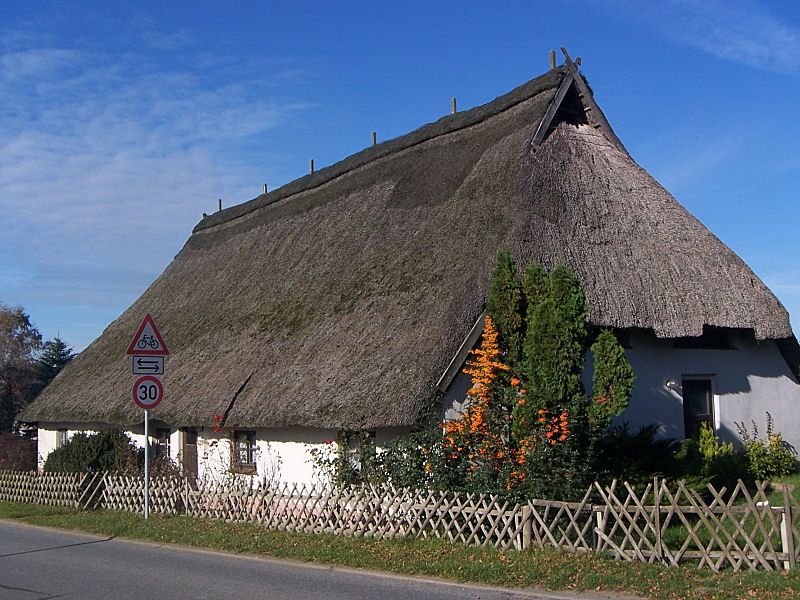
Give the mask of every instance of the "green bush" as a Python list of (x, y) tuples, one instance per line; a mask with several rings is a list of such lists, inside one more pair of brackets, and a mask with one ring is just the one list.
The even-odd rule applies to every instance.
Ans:
[(796, 452), (788, 443), (783, 440), (781, 433), (774, 431), (774, 420), (768, 411), (766, 435), (764, 439), (760, 438), (757, 424), (752, 420), (752, 432), (742, 423), (736, 423), (737, 429), (744, 445), (748, 464), (748, 471), (755, 480), (767, 481), (788, 476), (796, 472), (798, 467)]
[(710, 469), (708, 463), (704, 464), (704, 458), (700, 451), (698, 438), (688, 438), (677, 441), (677, 450), (674, 455), (674, 467), (672, 471), (667, 477), (673, 480), (682, 480), (688, 488), (709, 502), (713, 500), (708, 489), (709, 483), (718, 489), (729, 487), (731, 482), (735, 485), (737, 478), (746, 478), (747, 474), (746, 463), (742, 458), (742, 454), (735, 454), (739, 462), (739, 468), (730, 475), (721, 476)]
[(537, 441), (527, 453), (524, 466), (520, 469), (524, 475), (522, 481), (515, 487), (509, 497), (518, 502), (524, 502), (532, 498), (577, 501), (583, 497), (594, 478), (591, 468), (591, 461), (587, 459), (587, 451), (573, 438), (561, 443), (550, 444), (544, 434), (540, 434)]
[(747, 479), (748, 472), (746, 458), (741, 454), (736, 452), (732, 443), (721, 442), (709, 425), (705, 423), (701, 426), (697, 447), (700, 458), (700, 474), (709, 478), (711, 483), (717, 487), (735, 485), (738, 479)]
[(657, 438), (658, 425), (650, 425), (640, 428), (637, 433), (630, 433), (627, 423), (607, 430), (599, 442), (598, 464), (604, 467), (597, 475), (602, 479), (615, 478), (625, 480), (638, 487), (651, 483), (654, 477), (685, 481), (688, 486), (702, 495), (708, 493), (707, 486), (709, 482), (717, 488), (734, 486), (738, 479), (747, 479), (747, 463), (743, 454), (736, 452), (732, 444), (721, 442), (710, 428), (702, 428), (699, 439), (692, 438), (681, 440)]
[(398, 487), (423, 489), (430, 484), (432, 467), (425, 468), (426, 463), (431, 464), (431, 453), (438, 451), (438, 447), (432, 451), (433, 445), (425, 440), (420, 440), (418, 435), (413, 434), (409, 437), (403, 436), (394, 439), (384, 448), (376, 454), (376, 468), (377, 480), (389, 482)]
[(680, 445), (678, 441), (668, 438), (658, 438), (659, 426), (654, 424), (641, 427), (635, 434), (631, 432), (627, 423), (609, 428), (598, 441), (598, 463), (602, 468), (598, 473), (598, 478), (625, 480), (636, 486), (649, 483), (655, 477), (674, 477), (678, 468), (675, 455)]
[(121, 471), (138, 470), (139, 456), (140, 452), (123, 431), (115, 429), (110, 429), (101, 432), (92, 434), (78, 433), (71, 437), (69, 441), (49, 454), (43, 469), (48, 472)]
[(324, 482), (330, 483), (336, 486), (346, 486), (354, 484), (375, 481), (376, 449), (375, 443), (366, 431), (350, 431), (344, 430), (339, 433), (338, 441), (327, 440), (324, 445), (310, 450), (311, 459), (315, 477)]
[(698, 447), (702, 462), (702, 467), (704, 471), (711, 471), (716, 463), (723, 461), (734, 454), (733, 444), (721, 442), (707, 423), (702, 423), (699, 434)]

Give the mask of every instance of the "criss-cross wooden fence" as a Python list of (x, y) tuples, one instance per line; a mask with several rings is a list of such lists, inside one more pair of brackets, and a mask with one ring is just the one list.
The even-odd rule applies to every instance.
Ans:
[[(531, 517), (527, 507), (510, 503), (490, 494), (458, 494), (443, 492), (397, 489), (390, 485), (341, 487), (311, 486), (295, 484), (259, 485), (203, 484), (192, 486), (187, 480), (163, 479), (151, 480), (150, 509), (153, 513), (175, 514), (181, 513), (200, 518), (211, 518), (234, 522), (255, 522), (273, 530), (359, 536), (381, 539), (410, 537), (423, 538), (435, 537), (465, 544), (523, 549), (525, 524)], [(143, 512), (143, 495), (141, 479), (108, 475), (102, 498), (102, 506), (119, 510)]]
[[(390, 485), (335, 488), (289, 484), (253, 484), (237, 481), (213, 485), (179, 478), (152, 478), (150, 485), (150, 509), (153, 513), (178, 514), (236, 522), (254, 522), (274, 530), (358, 536), (380, 539), (409, 537), (445, 539), (452, 542), (501, 548), (553, 547), (576, 552), (601, 552), (623, 560), (676, 565), (687, 564), (715, 571), (725, 570), (794, 569), (800, 546), (800, 505), (785, 486), (776, 505), (770, 505), (767, 487), (759, 482), (752, 491), (740, 482), (731, 490), (709, 488), (701, 493), (682, 482), (670, 483), (659, 479), (639, 490), (618, 481), (606, 486), (595, 483), (578, 503), (535, 499), (523, 505), (511, 503), (494, 495), (399, 489)], [(143, 478), (109, 474), (58, 475), (0, 471), (0, 500), (143, 512)]]
[[(140, 513), (144, 513), (144, 482), (143, 477), (111, 474), (104, 474), (101, 486), (102, 492), (98, 499), (98, 505), (107, 509), (120, 511)], [(180, 478), (168, 477), (151, 477), (149, 484), (149, 510), (154, 513), (172, 515), (184, 513), (184, 480)]]
[(72, 507), (77, 507), (83, 485), (89, 474), (71, 473), (43, 473), (0, 470), (0, 501), (41, 504), (53, 506)]
[(608, 552), (621, 559), (665, 563), (673, 565), (697, 561), (698, 568), (745, 570), (792, 568), (796, 565), (799, 534), (800, 507), (787, 487), (783, 487), (779, 506), (772, 506), (769, 501), (766, 486), (758, 482), (753, 493), (740, 481), (732, 490), (707, 488), (709, 496), (705, 498), (682, 482), (669, 486), (665, 481), (655, 481), (639, 493), (627, 484), (595, 487), (603, 503), (595, 505), (595, 550)]

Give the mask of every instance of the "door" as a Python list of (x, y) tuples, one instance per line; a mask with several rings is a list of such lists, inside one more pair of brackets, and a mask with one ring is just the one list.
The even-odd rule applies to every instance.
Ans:
[(196, 480), (198, 476), (197, 430), (194, 428), (190, 427), (183, 430), (183, 445), (182, 449), (183, 465), (183, 475), (192, 481)]
[(707, 423), (713, 430), (714, 426), (713, 411), (713, 398), (711, 380), (703, 378), (694, 378), (690, 379), (683, 379), (682, 383), (685, 438), (699, 438), (699, 431), (702, 423)]

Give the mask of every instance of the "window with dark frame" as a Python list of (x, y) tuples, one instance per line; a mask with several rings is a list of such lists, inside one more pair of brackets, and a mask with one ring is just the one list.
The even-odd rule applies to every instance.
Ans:
[(170, 438), (171, 430), (167, 428), (158, 428), (156, 431), (156, 442), (154, 455), (157, 457), (165, 457), (169, 458), (170, 454)]
[(69, 438), (68, 435), (68, 430), (64, 428), (57, 430), (56, 437), (56, 448), (62, 447), (67, 443)]
[(707, 378), (691, 378), (682, 380), (682, 388), (685, 438), (698, 438), (700, 429), (703, 423), (707, 423), (713, 430), (714, 426), (712, 382)]
[(248, 431), (234, 431), (234, 464), (240, 471), (249, 472), (254, 472), (256, 469), (256, 450), (255, 431)]

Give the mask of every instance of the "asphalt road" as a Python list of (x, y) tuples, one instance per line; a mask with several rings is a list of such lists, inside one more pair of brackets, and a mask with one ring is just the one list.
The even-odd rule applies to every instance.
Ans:
[(558, 594), (539, 594), (469, 586), (298, 563), (107, 538), (35, 527), (0, 521), (0, 600), (39, 600), (65, 598), (80, 600), (143, 600), (149, 598), (200, 600), (254, 599), (319, 600), (357, 599), (364, 598), (385, 600), (402, 599), (538, 599), (571, 597)]

